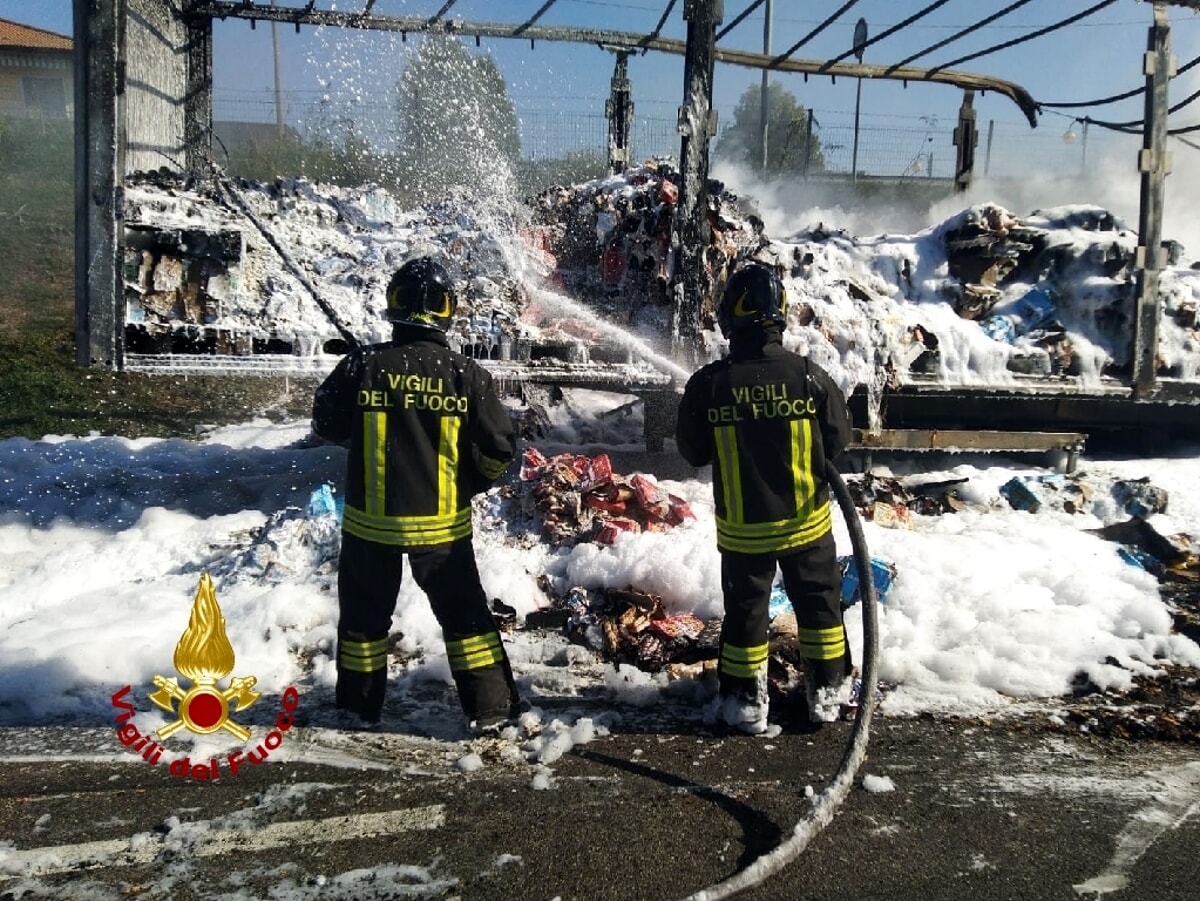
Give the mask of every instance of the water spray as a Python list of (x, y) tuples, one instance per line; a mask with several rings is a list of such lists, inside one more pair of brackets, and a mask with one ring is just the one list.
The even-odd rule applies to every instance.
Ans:
[(530, 293), (548, 305), (552, 305), (564, 309), (575, 317), (587, 320), (588, 324), (596, 327), (610, 336), (617, 339), (623, 346), (639, 354), (652, 363), (681, 381), (686, 382), (692, 373), (656, 350), (652, 346), (626, 329), (608, 321), (595, 310), (582, 303), (562, 294), (542, 288), (533, 288)]
[(685, 901), (716, 901), (761, 884), (799, 856), (811, 841), (829, 823), (848, 794), (860, 766), (865, 757), (869, 738), (869, 727), (875, 701), (878, 641), (877, 612), (878, 596), (871, 573), (870, 555), (854, 503), (839, 472), (832, 462), (827, 461), (825, 475), (837, 500), (851, 538), (854, 562), (860, 575), (859, 583), (863, 608), (863, 662), (861, 670), (862, 684), (856, 716), (842, 759), (831, 783), (814, 801), (812, 809), (795, 824), (789, 837), (730, 878), (705, 888), (689, 896)]

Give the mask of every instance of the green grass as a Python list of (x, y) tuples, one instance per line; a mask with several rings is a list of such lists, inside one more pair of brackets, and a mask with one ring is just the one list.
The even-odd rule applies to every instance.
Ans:
[(121, 435), (131, 437), (186, 437), (194, 435), (198, 426), (228, 424), (264, 415), (273, 419), (308, 418), (314, 385), (311, 379), (151, 376), (75, 366), (74, 324), (73, 140), (69, 124), (0, 119), (0, 422), (0, 439), (18, 437), (37, 439), (47, 435)]

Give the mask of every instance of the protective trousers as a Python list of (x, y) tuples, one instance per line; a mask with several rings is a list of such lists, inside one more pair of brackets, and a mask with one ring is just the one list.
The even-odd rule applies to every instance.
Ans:
[(722, 695), (739, 696), (758, 703), (766, 703), (766, 680), (769, 651), (768, 638), (770, 593), (778, 565), (786, 592), (797, 617), (799, 649), (806, 670), (815, 676), (817, 687), (840, 683), (851, 670), (851, 660), (845, 633), (840, 593), (841, 575), (832, 531), (815, 542), (797, 551), (783, 555), (722, 552), (722, 583), (725, 611), (721, 636), (719, 682)]
[(338, 577), (339, 607), (336, 706), (350, 710), (367, 720), (378, 721), (386, 694), (388, 637), (402, 579), (403, 561), (406, 552), (415, 582), (427, 595), (434, 615), (442, 629), (448, 658), (462, 708), (469, 720), (508, 715), (518, 698), (511, 668), (482, 586), (470, 536), (442, 546), (416, 551), (374, 543), (343, 533)]

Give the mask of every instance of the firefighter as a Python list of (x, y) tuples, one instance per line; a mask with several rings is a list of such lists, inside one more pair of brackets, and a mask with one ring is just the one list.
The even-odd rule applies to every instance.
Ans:
[(830, 490), (824, 477), (826, 461), (836, 459), (852, 438), (846, 399), (827, 372), (807, 358), (786, 350), (782, 344), (786, 296), (782, 283), (771, 267), (752, 262), (732, 272), (717, 308), (718, 326), (729, 342), (729, 356), (704, 366), (690, 377), (679, 406), (676, 435), (678, 452), (693, 466), (711, 465), (725, 614), (720, 641), (718, 714), (731, 726), (751, 735), (767, 730), (768, 607), (777, 566), (797, 618), (809, 716), (816, 723), (837, 719), (851, 669), (840, 598), (841, 575), (833, 535)]
[(358, 348), (345, 356), (314, 394), (313, 429), (322, 439), (349, 445), (338, 579), (339, 606), (336, 705), (373, 724), (380, 719), (386, 691), (389, 628), (401, 585), (403, 558), (407, 555), (414, 581), (426, 594), (440, 626), (462, 709), (477, 732), (494, 731), (518, 713), (520, 703), (510, 664), (481, 583), (472, 542), (471, 499), (503, 475), (514, 456), (513, 426), (486, 369), (450, 348), (445, 334), (458, 305), (447, 269), (431, 258), (418, 258), (405, 263), (392, 276), (387, 291), (387, 314), (393, 325), (392, 341)]

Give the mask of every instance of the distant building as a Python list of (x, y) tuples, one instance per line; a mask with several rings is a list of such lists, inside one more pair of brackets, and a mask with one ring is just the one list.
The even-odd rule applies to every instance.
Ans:
[(0, 115), (33, 118), (70, 119), (73, 115), (73, 43), (72, 38), (0, 18)]

